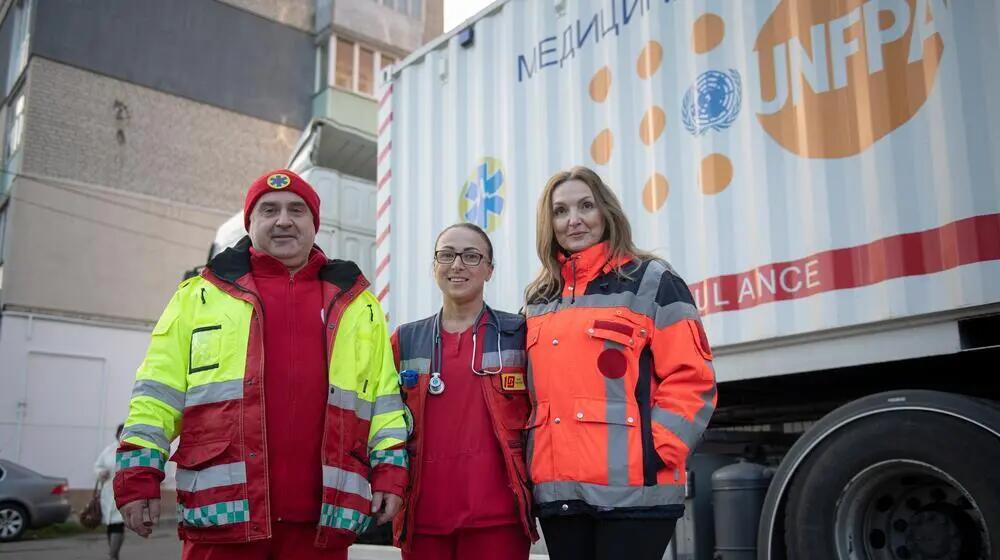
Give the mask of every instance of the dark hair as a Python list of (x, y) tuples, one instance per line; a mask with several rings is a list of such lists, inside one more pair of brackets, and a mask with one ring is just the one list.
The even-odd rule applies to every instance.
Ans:
[(116, 439), (120, 438), (124, 428), (124, 424), (120, 424), (117, 426), (116, 433)]
[(442, 235), (451, 229), (462, 228), (475, 232), (485, 241), (488, 251), (487, 258), (488, 264), (493, 265), (493, 247), (490, 239), (487, 233), (477, 225), (467, 222), (459, 222), (445, 228), (439, 233), (435, 240), (434, 246), (436, 247)]

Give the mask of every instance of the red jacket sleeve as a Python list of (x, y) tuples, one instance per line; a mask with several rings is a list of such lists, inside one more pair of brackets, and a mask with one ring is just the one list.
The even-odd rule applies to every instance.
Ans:
[(129, 443), (122, 443), (118, 450), (116, 460), (120, 469), (114, 474), (113, 487), (116, 505), (119, 509), (126, 504), (139, 500), (160, 499), (160, 485), (165, 476), (163, 468), (166, 459), (155, 449), (145, 448)]

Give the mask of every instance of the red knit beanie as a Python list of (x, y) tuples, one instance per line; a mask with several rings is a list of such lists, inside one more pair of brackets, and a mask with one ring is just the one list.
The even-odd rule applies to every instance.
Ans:
[(253, 182), (246, 194), (244, 205), (244, 226), (249, 231), (251, 214), (255, 204), (260, 197), (268, 192), (279, 191), (289, 191), (301, 197), (311, 211), (315, 228), (319, 231), (319, 215), (320, 199), (313, 187), (295, 173), (286, 169), (280, 169), (266, 173)]

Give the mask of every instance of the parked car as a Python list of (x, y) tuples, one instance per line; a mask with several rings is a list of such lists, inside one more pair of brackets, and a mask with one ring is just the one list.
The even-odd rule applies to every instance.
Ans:
[(42, 475), (15, 463), (0, 458), (0, 542), (8, 542), (20, 539), (28, 528), (38, 528), (66, 521), (70, 514), (71, 507), (67, 497), (68, 483), (67, 479)]

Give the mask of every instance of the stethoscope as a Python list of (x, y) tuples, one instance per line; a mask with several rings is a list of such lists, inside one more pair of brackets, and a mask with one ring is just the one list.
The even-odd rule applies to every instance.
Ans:
[[(472, 340), (473, 344), (470, 368), (473, 373), (478, 376), (496, 375), (502, 372), (504, 366), (500, 340), (501, 332), (498, 319), (493, 311), (485, 305), (473, 323)], [(499, 366), (494, 370), (474, 367), (477, 354), (477, 342), (479, 329), (484, 326), (493, 327), (496, 333), (497, 343), (497, 350), (499, 358)], [(430, 366), (431, 371), (428, 390), (431, 395), (441, 395), (445, 389), (445, 384), (441, 377), (440, 369), (442, 361), (441, 326), (441, 311), (436, 316), (434, 325), (432, 362)], [(485, 322), (481, 323), (484, 314), (488, 314)]]

